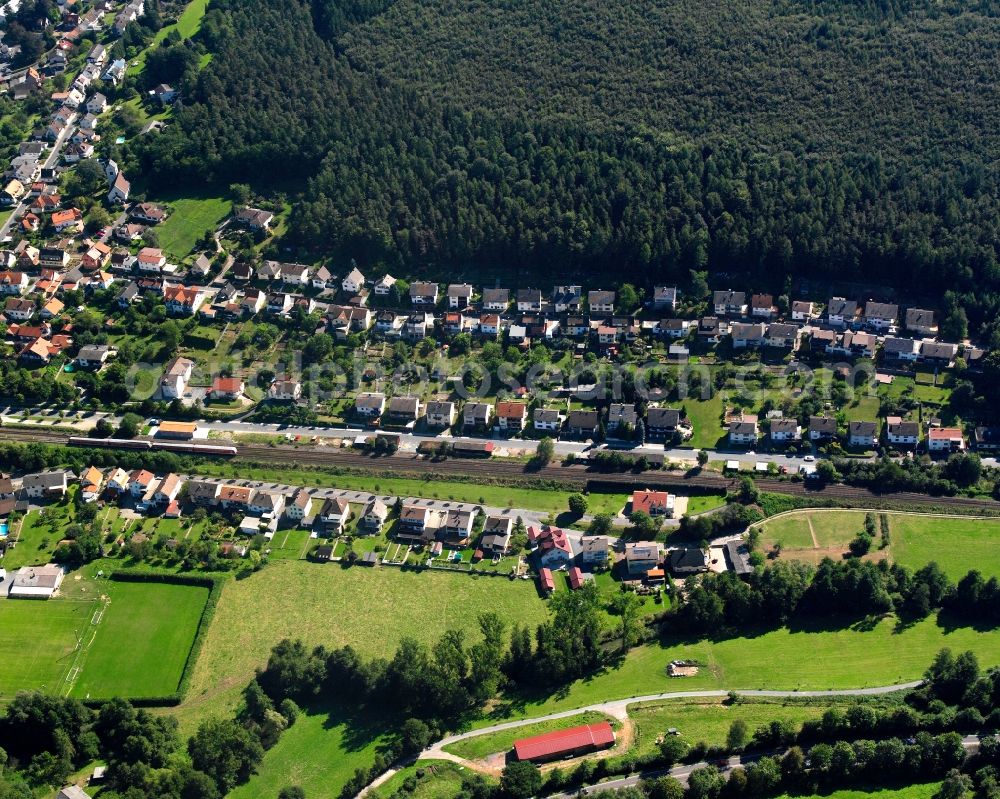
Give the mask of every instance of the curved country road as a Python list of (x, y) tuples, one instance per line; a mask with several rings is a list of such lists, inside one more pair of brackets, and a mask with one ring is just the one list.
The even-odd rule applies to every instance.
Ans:
[[(418, 755), (419, 759), (439, 759), (466, 765), (466, 760), (445, 751), (444, 747), (466, 739), (546, 721), (572, 717), (588, 711), (599, 711), (621, 720), (628, 718), (628, 705), (653, 701), (692, 698), (722, 698), (733, 694), (746, 697), (771, 698), (810, 698), (882, 695), (915, 688), (923, 682), (919, 680), (900, 684), (865, 688), (832, 690), (719, 690), (681, 691), (637, 696), (584, 706), (535, 717), (505, 722), (445, 737), (432, 744)], [(399, 768), (414, 762), (415, 758), (389, 769), (358, 794), (359, 799), (369, 791), (383, 784), (398, 772)], [(680, 770), (689, 770), (694, 767), (681, 766)]]

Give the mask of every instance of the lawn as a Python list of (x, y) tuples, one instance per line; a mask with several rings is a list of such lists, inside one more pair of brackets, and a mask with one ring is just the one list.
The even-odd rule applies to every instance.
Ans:
[(918, 568), (932, 560), (937, 561), (952, 580), (957, 580), (971, 569), (977, 569), (987, 576), (1000, 576), (1000, 551), (995, 545), (1000, 532), (1000, 519), (949, 518), (913, 515), (909, 516), (890, 514), (890, 550), (895, 561), (913, 568)]
[(722, 395), (717, 393), (712, 399), (703, 401), (690, 398), (684, 400), (683, 405), (693, 426), (693, 436), (687, 443), (694, 448), (714, 448), (725, 434), (722, 424), (723, 401)]
[(779, 517), (769, 521), (761, 526), (761, 548), (766, 551), (772, 549), (774, 545), (780, 543), (782, 548), (795, 549), (811, 548), (813, 544), (808, 522), (809, 515), (796, 513)]
[(67, 501), (46, 506), (42, 511), (34, 510), (26, 514), (20, 523), (21, 527), (16, 546), (6, 552), (0, 562), (0, 566), (10, 571), (26, 565), (37, 565), (50, 562), (52, 554), (72, 520), (72, 504)]
[(722, 699), (693, 698), (629, 707), (629, 717), (635, 725), (634, 753), (641, 755), (656, 751), (658, 738), (671, 728), (676, 728), (688, 746), (703, 742), (711, 746), (724, 746), (730, 725), (735, 719), (743, 720), (751, 733), (771, 721), (789, 721), (797, 726), (806, 720), (820, 717), (830, 704), (753, 700), (730, 703)]
[(692, 496), (688, 498), (687, 515), (694, 515), (721, 507), (726, 504), (726, 499), (724, 495), (711, 495), (706, 495)]
[(467, 759), (476, 760), (495, 753), (506, 752), (513, 748), (514, 741), (520, 739), (581, 725), (610, 720), (604, 713), (589, 711), (575, 716), (545, 721), (462, 740), (444, 747), (445, 751)]
[(418, 760), (416, 764), (401, 769), (377, 790), (377, 796), (392, 796), (410, 778), (416, 779), (416, 788), (410, 795), (411, 799), (452, 799), (460, 793), (463, 776), (470, 773), (465, 769), (451, 762), (436, 760)]
[(45, 690), (55, 693), (63, 688), (65, 677), (71, 666), (76, 646), (76, 632), (86, 628), (96, 607), (96, 602), (56, 599), (47, 601), (13, 600), (0, 601), (0, 648), (8, 655), (0, 660), (0, 700), (9, 700), (19, 690)]
[(297, 559), (304, 556), (309, 547), (310, 541), (310, 534), (308, 530), (300, 529), (278, 530), (267, 547), (271, 550), (268, 556), (272, 559)]
[[(890, 523), (890, 545), (888, 553), (892, 561), (917, 570), (932, 560), (938, 562), (952, 580), (958, 580), (971, 569), (977, 569), (987, 576), (1000, 576), (1000, 552), (992, 545), (1000, 534), (1000, 520), (985, 518), (942, 517), (917, 514), (887, 513)], [(813, 510), (797, 512), (777, 517), (762, 524), (761, 548), (768, 551), (775, 542), (782, 542), (784, 550), (813, 549), (808, 527), (810, 521), (820, 547), (843, 548), (863, 529), (865, 511), (850, 511)], [(879, 546), (881, 534), (878, 526), (874, 545)], [(784, 555), (795, 557), (790, 551)]]
[(882, 788), (869, 791), (861, 790), (840, 790), (811, 796), (803, 795), (797, 795), (793, 797), (787, 794), (783, 794), (775, 799), (931, 799), (939, 789), (941, 783), (918, 783), (900, 788)]
[(380, 730), (367, 729), (356, 721), (347, 719), (335, 708), (302, 713), (292, 727), (283, 732), (279, 742), (266, 753), (256, 775), (248, 782), (227, 794), (227, 799), (256, 799), (260, 797), (276, 797), (281, 789), (290, 785), (297, 785), (303, 788), (307, 797), (335, 797), (357, 768), (369, 768), (381, 743)]
[(174, 29), (179, 33), (182, 40), (190, 38), (199, 30), (208, 5), (208, 0), (192, 0), (185, 8), (176, 23), (162, 27), (154, 37), (150, 44), (135, 60), (130, 67), (129, 72), (133, 74), (139, 74), (144, 67), (147, 52), (165, 39)]
[[(933, 616), (909, 626), (899, 626), (896, 618), (888, 617), (870, 625), (860, 623), (849, 629), (825, 628), (815, 625), (766, 631), (749, 631), (748, 636), (723, 640), (681, 641), (643, 646), (630, 653), (621, 667), (572, 684), (569, 690), (550, 697), (533, 697), (499, 706), (486, 725), (508, 717), (529, 717), (585, 706), (627, 696), (704, 689), (749, 689), (820, 690), (893, 684), (919, 679), (942, 646), (956, 651), (973, 650), (986, 667), (1000, 663), (1000, 633), (993, 631), (982, 632), (970, 627), (942, 628)], [(665, 666), (673, 659), (693, 660), (703, 665), (700, 675), (690, 678), (671, 678), (666, 675)]]
[(168, 695), (176, 691), (208, 597), (208, 588), (158, 583), (107, 582), (100, 587), (112, 599), (96, 629), (94, 640), (83, 657), (81, 672), (72, 690), (72, 695), (81, 698), (103, 698), (116, 696), (139, 697)]
[(302, 639), (309, 645), (341, 646), (349, 643), (364, 657), (391, 656), (401, 638), (408, 635), (431, 643), (450, 627), (466, 630), (470, 644), (478, 637), (477, 615), (493, 610), (510, 623), (518, 621), (533, 627), (547, 617), (547, 607), (530, 581), (511, 581), (502, 577), (478, 577), (434, 571), (408, 572), (389, 567), (365, 568), (287, 560), (274, 562), (257, 574), (226, 584), (195, 668), (188, 697), (177, 713), (187, 731), (207, 714), (226, 715), (232, 710), (257, 667), (264, 666), (271, 647), (285, 637)]
[(191, 254), (197, 241), (210, 229), (214, 230), (230, 213), (232, 206), (231, 200), (219, 197), (179, 197), (165, 200), (171, 211), (167, 219), (156, 228), (159, 245), (167, 254), (175, 259), (181, 259)]

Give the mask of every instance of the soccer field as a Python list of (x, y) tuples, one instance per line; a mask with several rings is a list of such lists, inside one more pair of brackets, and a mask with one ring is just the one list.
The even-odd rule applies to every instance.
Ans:
[(21, 690), (42, 690), (52, 693), (60, 693), (73, 660), (78, 632), (82, 634), (89, 626), (91, 617), (97, 606), (96, 601), (56, 600), (7, 600), (0, 600), (0, 649), (5, 654), (0, 660), (0, 700), (8, 700)]
[(108, 582), (102, 589), (112, 598), (96, 628), (93, 640), (82, 659), (80, 672), (70, 694), (78, 698), (141, 697), (164, 696), (176, 691), (209, 594), (208, 589), (196, 586), (157, 583)]

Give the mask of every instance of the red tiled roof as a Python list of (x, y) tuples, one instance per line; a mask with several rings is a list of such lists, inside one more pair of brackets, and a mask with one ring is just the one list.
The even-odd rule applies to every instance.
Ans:
[(553, 758), (583, 750), (600, 748), (613, 745), (615, 740), (614, 733), (608, 721), (561, 730), (515, 741), (514, 747), (518, 760), (527, 760)]

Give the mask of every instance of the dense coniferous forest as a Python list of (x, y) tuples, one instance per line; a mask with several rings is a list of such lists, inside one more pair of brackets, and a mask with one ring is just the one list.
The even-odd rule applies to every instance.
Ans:
[(759, 0), (746, 4), (676, 0), (632, 0), (623, 4), (583, 2), (415, 0), (215, 0), (201, 33), (214, 58), (205, 70), (186, 73), (186, 106), (165, 134), (138, 139), (131, 154), (159, 183), (249, 182), (285, 192), (295, 200), (288, 241), (314, 253), (416, 273), (467, 267), (518, 270), (539, 281), (568, 273), (677, 278), (692, 268), (755, 271), (776, 284), (786, 275), (874, 280), (935, 294), (957, 291), (976, 328), (1000, 317), (998, 210), (1000, 24), (998, 3)]

